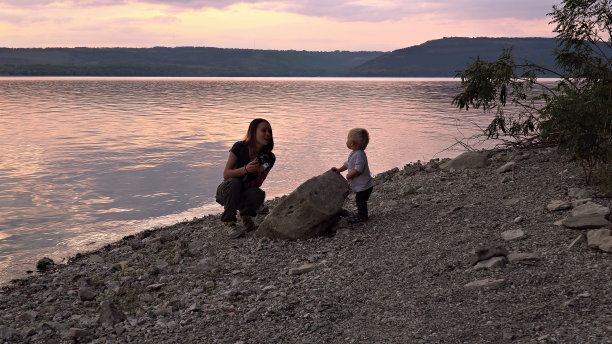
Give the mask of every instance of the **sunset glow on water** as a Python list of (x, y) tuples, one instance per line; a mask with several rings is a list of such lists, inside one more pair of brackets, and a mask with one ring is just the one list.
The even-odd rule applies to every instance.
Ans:
[(488, 124), (490, 117), (478, 112), (459, 113), (450, 103), (459, 82), (449, 79), (245, 78), (0, 78), (0, 273), (0, 280), (4, 281), (33, 267), (36, 260), (45, 254), (59, 260), (79, 251), (91, 249), (141, 230), (219, 212), (220, 207), (214, 203), (213, 195), (232, 144), (243, 138), (250, 121), (257, 117), (266, 118), (272, 124), (277, 162), (263, 186), (269, 198), (289, 193), (302, 182), (344, 162), (349, 152), (345, 146), (347, 131), (354, 126), (370, 130), (371, 142), (366, 151), (374, 174), (418, 160), (458, 155), (459, 150), (441, 151)]

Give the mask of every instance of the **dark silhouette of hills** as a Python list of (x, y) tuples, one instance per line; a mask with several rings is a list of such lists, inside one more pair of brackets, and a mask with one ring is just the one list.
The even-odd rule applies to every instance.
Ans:
[(104, 48), (0, 48), (0, 75), (123, 76), (353, 76), (378, 77), (453, 77), (477, 57), (491, 61), (499, 57), (503, 49), (511, 48), (517, 62), (529, 61), (551, 69), (555, 68), (553, 52), (557, 44), (554, 38), (472, 38), (453, 37), (429, 41), (422, 44), (389, 52), (364, 51), (354, 52), (344, 51), (324, 52), (280, 50), (227, 49), (206, 47)]
[(336, 76), (345, 75), (351, 69), (383, 53), (370, 51), (352, 52), (345, 51), (321, 52), (287, 50), (283, 51), (273, 50), (229, 49), (202, 47), (180, 47), (174, 48), (156, 47), (154, 48), (12, 48), (0, 48), (0, 75), (119, 76)]
[(393, 51), (377, 57), (351, 70), (349, 76), (382, 76), (405, 77), (452, 77), (456, 75), (457, 71), (465, 69), (467, 63), (472, 62), (477, 57), (490, 61), (497, 59), (504, 48), (511, 48), (517, 62), (527, 60), (548, 68), (554, 69), (555, 64), (553, 52), (557, 44), (554, 38), (472, 38), (452, 37), (428, 41), (419, 45)]

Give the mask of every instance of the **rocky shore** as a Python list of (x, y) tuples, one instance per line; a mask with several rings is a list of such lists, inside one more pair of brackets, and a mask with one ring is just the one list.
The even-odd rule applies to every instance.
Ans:
[[(303, 241), (278, 241), (249, 235), (232, 241), (216, 215), (130, 236), (94, 252), (76, 255), (66, 266), (40, 261), (41, 274), (12, 282), (0, 290), (0, 340), (9, 343), (373, 343), (612, 343), (612, 254), (592, 243), (593, 229), (573, 229), (577, 218), (582, 223), (610, 215), (585, 217), (578, 212), (610, 211), (612, 198), (600, 198), (584, 185), (580, 167), (551, 148), (521, 152), (505, 151), (492, 154), (489, 166), (477, 169), (441, 168), (436, 160), (425, 165), (413, 164), (379, 174), (369, 203), (371, 218), (365, 224), (349, 225), (344, 217), (331, 234)], [(343, 205), (348, 212), (355, 212), (353, 193)], [(268, 209), (279, 203), (278, 199), (267, 202)]]

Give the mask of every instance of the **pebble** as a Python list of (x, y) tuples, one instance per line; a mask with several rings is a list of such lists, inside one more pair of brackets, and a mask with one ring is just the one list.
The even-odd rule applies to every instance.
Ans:
[(299, 275), (304, 274), (310, 272), (314, 270), (316, 266), (315, 264), (305, 264), (297, 268), (295, 268), (289, 269), (289, 275)]
[[(570, 183), (582, 183), (572, 168), (556, 181), (556, 173), (540, 177), (548, 183), (530, 180), (530, 175), (539, 159), (526, 160), (512, 186), (496, 183), (501, 176), (490, 175), (494, 168), (470, 171), (465, 180), (462, 172), (444, 172), (451, 184), (441, 181), (440, 172), (392, 175), (390, 185), (377, 184), (371, 198), (371, 220), (361, 227), (342, 228), (342, 221), (335, 235), (294, 242), (259, 238), (253, 233), (231, 243), (221, 234), (217, 216), (201, 218), (192, 224), (179, 223), (170, 228), (140, 233), (43, 274), (31, 276), (0, 291), (0, 327), (17, 342), (79, 342), (69, 336), (71, 330), (95, 344), (122, 342), (160, 343), (167, 342), (274, 343), (292, 340), (299, 343), (340, 342), (450, 342), (467, 334), (484, 342), (533, 340), (550, 332), (548, 340), (566, 343), (605, 342), (607, 325), (600, 318), (607, 313), (605, 275), (610, 267), (607, 253), (587, 248), (586, 243), (567, 250), (568, 243), (581, 232), (552, 227), (552, 221), (571, 214), (546, 212), (545, 206), (550, 199), (567, 197), (564, 192)], [(503, 241), (500, 232), (517, 227), (529, 233), (523, 241)], [(421, 190), (404, 199), (397, 194), (405, 185)], [(454, 317), (424, 317), (428, 314), (450, 314), (475, 321), (455, 321)], [(354, 212), (354, 192), (345, 205), (347, 214)], [(524, 317), (526, 309), (535, 322), (509, 321)], [(86, 301), (84, 290), (90, 290), (96, 298)], [(576, 199), (569, 204), (574, 208), (587, 203)], [(471, 257), (469, 251), (475, 247), (486, 247)], [(163, 246), (158, 238), (164, 230), (173, 234), (164, 236)], [(440, 212), (450, 210), (450, 217), (435, 217)], [(608, 199), (595, 198), (599, 204), (611, 204)], [(428, 322), (426, 327), (412, 327), (412, 323)], [(538, 252), (506, 252), (538, 248)], [(496, 318), (489, 310), (509, 317)], [(557, 295), (549, 299), (537, 295)]]
[(481, 279), (483, 280), (479, 280), (473, 281), (464, 285), (465, 288), (472, 289), (482, 289), (495, 288), (501, 286), (505, 283), (505, 279)]
[(520, 229), (516, 229), (512, 230), (508, 230), (501, 233), (502, 238), (507, 241), (510, 241), (524, 238), (525, 236), (525, 232)]

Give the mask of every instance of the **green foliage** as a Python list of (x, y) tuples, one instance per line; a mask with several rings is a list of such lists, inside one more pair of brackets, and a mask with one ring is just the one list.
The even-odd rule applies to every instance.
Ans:
[[(495, 116), (486, 131), (488, 137), (510, 136), (516, 141), (533, 138), (559, 145), (560, 150), (573, 155), (581, 161), (585, 174), (585, 180), (589, 183), (593, 172), (598, 165), (607, 163), (612, 155), (612, 11), (611, 0), (564, 0), (561, 6), (553, 6), (552, 23), (556, 23), (556, 29), (558, 46), (554, 53), (559, 72), (528, 62), (518, 64), (514, 61), (511, 51), (507, 50), (493, 63), (478, 59), (457, 75), (461, 77), (460, 93), (452, 100), (459, 109), (482, 108), (484, 112), (494, 112)], [(537, 76), (543, 73), (560, 78), (554, 87), (539, 82)]]
[(593, 177), (593, 183), (599, 192), (603, 195), (608, 197), (612, 197), (612, 163), (609, 159), (608, 162), (599, 166), (594, 172)]
[[(461, 109), (467, 110), (471, 107), (478, 109), (482, 108), (484, 112), (495, 112), (495, 117), (485, 131), (489, 138), (499, 138), (500, 134), (516, 138), (528, 135), (534, 132), (539, 124), (539, 119), (541, 112), (535, 104), (542, 100), (542, 95), (532, 95), (534, 86), (539, 85), (542, 89), (547, 87), (538, 83), (536, 75), (543, 72), (544, 68), (526, 68), (527, 65), (520, 66), (515, 63), (509, 48), (494, 62), (489, 62), (477, 58), (475, 62), (467, 66), (466, 70), (459, 74), (461, 78), (461, 93), (454, 97), (452, 103)], [(505, 111), (508, 101), (513, 110), (518, 110), (512, 116)]]

